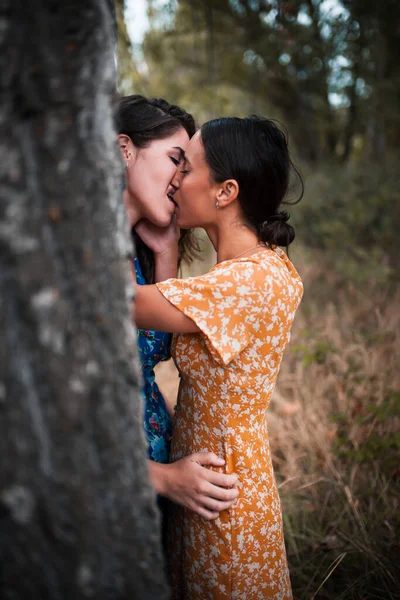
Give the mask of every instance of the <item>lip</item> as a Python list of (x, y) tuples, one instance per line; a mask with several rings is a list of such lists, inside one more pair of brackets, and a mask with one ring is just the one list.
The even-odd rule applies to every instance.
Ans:
[(179, 208), (179, 203), (180, 197), (179, 199), (180, 193), (179, 187), (178, 189), (175, 189), (173, 195), (173, 201), (177, 208)]
[(167, 196), (171, 203), (176, 207), (178, 207), (178, 206), (172, 195), (173, 194), (167, 194)]

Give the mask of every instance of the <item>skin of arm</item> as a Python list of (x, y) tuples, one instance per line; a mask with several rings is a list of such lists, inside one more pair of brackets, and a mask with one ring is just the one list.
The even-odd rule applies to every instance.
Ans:
[(135, 225), (135, 230), (144, 243), (153, 251), (155, 262), (155, 281), (164, 281), (168, 279), (177, 277), (178, 263), (178, 244), (180, 233), (179, 229), (176, 225), (176, 219), (173, 217), (169, 226), (164, 228), (160, 228), (144, 218)]
[[(158, 494), (166, 497), (174, 502), (182, 505), (210, 520), (218, 517), (220, 511), (230, 508), (240, 494), (236, 485), (238, 478), (236, 474), (222, 474), (203, 467), (208, 466), (220, 467), (226, 464), (224, 460), (213, 453), (201, 452), (190, 455), (170, 464), (162, 464), (149, 461), (150, 474), (153, 486)], [(188, 317), (166, 300), (155, 285), (135, 286), (136, 292), (134, 309), (137, 328), (165, 331), (172, 333), (189, 333), (199, 331), (197, 325)]]
[(200, 331), (195, 323), (167, 300), (158, 289), (156, 285), (147, 285), (143, 286), (135, 286), (135, 302), (133, 306), (134, 318), (136, 325), (139, 329), (149, 329), (171, 333), (191, 333)]
[(164, 281), (170, 278), (177, 278), (178, 248), (171, 248), (158, 253), (154, 253), (155, 261), (155, 280), (158, 282)]
[[(198, 452), (170, 464), (163, 464), (148, 460), (150, 476), (153, 486), (157, 494), (168, 498), (174, 502), (186, 507), (209, 520), (216, 519), (221, 511), (230, 508), (240, 493), (236, 486), (238, 479), (236, 474), (223, 474), (204, 468), (208, 466), (221, 467), (225, 464), (224, 460), (213, 453), (207, 452)], [(175, 333), (189, 333), (199, 331), (197, 325), (169, 302), (159, 291), (155, 285), (138, 286), (133, 280), (135, 290), (134, 319), (138, 328)]]

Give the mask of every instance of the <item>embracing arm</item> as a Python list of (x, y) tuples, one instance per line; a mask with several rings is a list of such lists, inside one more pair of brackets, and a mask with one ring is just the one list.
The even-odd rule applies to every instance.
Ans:
[(207, 469), (204, 465), (222, 467), (226, 462), (213, 453), (209, 452), (198, 452), (183, 458), (171, 464), (163, 464), (149, 461), (150, 476), (155, 492), (197, 513), (207, 519), (216, 519), (221, 511), (230, 508), (240, 494), (236, 485), (238, 478), (236, 474), (226, 474)]
[(156, 285), (146, 285), (144, 286), (136, 286), (135, 302), (133, 306), (134, 320), (138, 329), (148, 329), (165, 332), (174, 333), (192, 333), (200, 330), (194, 322), (165, 298), (158, 289)]
[[(149, 461), (150, 476), (156, 493), (169, 499), (197, 513), (207, 519), (214, 519), (218, 517), (220, 511), (230, 508), (240, 494), (236, 485), (238, 478), (234, 473), (228, 474), (220, 473), (207, 468), (203, 465), (218, 467), (222, 467), (226, 462), (213, 453), (209, 452), (198, 452), (185, 457), (170, 464), (161, 464), (153, 461)], [(175, 333), (190, 333), (199, 331), (197, 325), (188, 317), (165, 298), (158, 289), (156, 285), (139, 286), (134, 284), (136, 292), (133, 307), (134, 319), (138, 328)]]

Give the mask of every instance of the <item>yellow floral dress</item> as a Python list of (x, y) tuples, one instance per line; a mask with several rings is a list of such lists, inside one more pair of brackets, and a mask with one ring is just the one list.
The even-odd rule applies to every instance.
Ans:
[(173, 432), (171, 462), (198, 451), (212, 451), (226, 460), (226, 465), (219, 471), (236, 472), (240, 479), (240, 495), (234, 508), (221, 512), (218, 519), (210, 522), (182, 506), (173, 505), (170, 516), (170, 545), (171, 575), (174, 600), (290, 600), (292, 596), (282, 528), (281, 506), (274, 475), (269, 445), (266, 412), (275, 384), (284, 350), (290, 339), (290, 328), (303, 291), (301, 279), (284, 252), (278, 248), (261, 250), (250, 256), (222, 262), (205, 275), (181, 280), (173, 279), (157, 284), (159, 290), (168, 300), (196, 323), (201, 332), (175, 336), (172, 347), (172, 353), (181, 378)]

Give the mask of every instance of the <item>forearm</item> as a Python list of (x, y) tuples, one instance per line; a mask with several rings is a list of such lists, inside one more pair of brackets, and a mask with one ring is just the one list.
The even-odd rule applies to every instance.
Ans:
[(158, 282), (164, 281), (168, 279), (177, 277), (178, 265), (178, 252), (177, 247), (154, 255), (155, 259), (155, 281)]
[(188, 317), (183, 314), (179, 309), (174, 306), (161, 294), (156, 285), (139, 285), (135, 286), (135, 301), (132, 306), (134, 321), (138, 329), (147, 329), (161, 332), (176, 333), (191, 333), (199, 331), (197, 325)]

